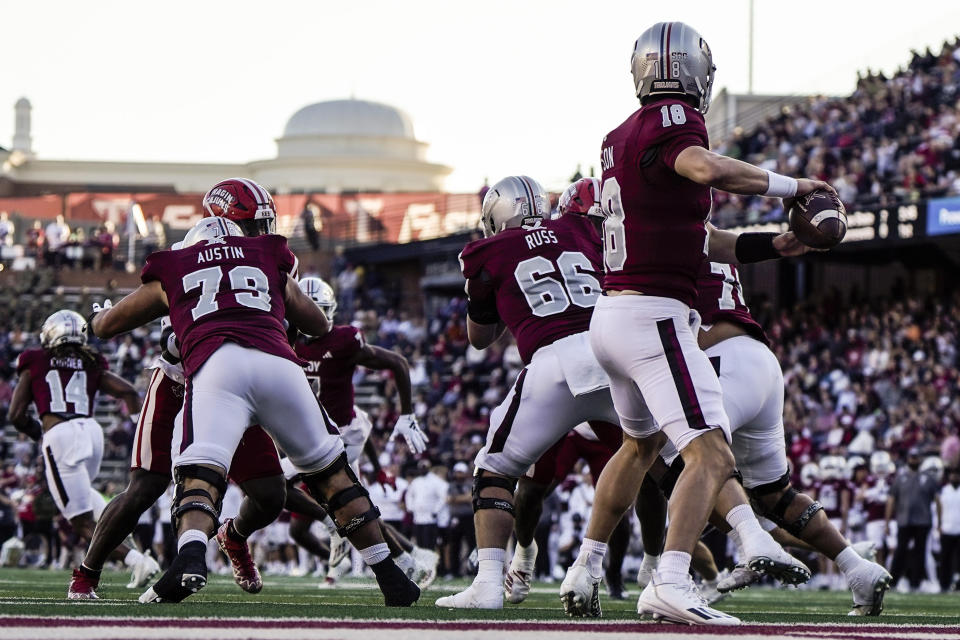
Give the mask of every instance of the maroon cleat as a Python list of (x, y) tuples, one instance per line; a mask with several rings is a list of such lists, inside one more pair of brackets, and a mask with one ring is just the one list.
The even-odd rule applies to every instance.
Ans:
[(233, 519), (227, 519), (219, 528), (216, 535), (217, 542), (221, 550), (227, 555), (231, 562), (236, 584), (246, 592), (255, 594), (261, 591), (263, 584), (259, 571), (251, 555), (246, 541), (237, 540), (228, 535), (228, 528)]
[(68, 589), (67, 598), (73, 600), (98, 599), (96, 592), (98, 585), (98, 579), (91, 576), (84, 572), (80, 568), (76, 568), (73, 572), (71, 581)]

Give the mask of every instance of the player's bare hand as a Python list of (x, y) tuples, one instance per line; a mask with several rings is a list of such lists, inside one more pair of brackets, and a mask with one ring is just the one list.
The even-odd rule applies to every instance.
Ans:
[(793, 257), (802, 255), (814, 249), (802, 244), (793, 231), (788, 231), (773, 238), (773, 248), (778, 251), (781, 256), (786, 257)]
[(800, 178), (802, 179), (797, 179), (797, 189), (796, 196), (802, 196), (817, 190), (822, 189), (826, 190), (836, 195), (836, 191), (829, 183), (819, 180)]
[(418, 455), (424, 452), (429, 441), (427, 434), (423, 432), (418, 423), (415, 415), (411, 414), (404, 414), (399, 417), (390, 438), (391, 441), (395, 440), (398, 435), (402, 436), (410, 450), (416, 455)]

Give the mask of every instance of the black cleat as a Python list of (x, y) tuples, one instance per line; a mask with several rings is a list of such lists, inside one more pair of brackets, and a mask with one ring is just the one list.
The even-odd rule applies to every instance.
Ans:
[(384, 597), (385, 606), (392, 607), (409, 607), (417, 602), (421, 593), (420, 588), (389, 558), (371, 567), (374, 571), (378, 585)]
[(144, 603), (167, 602), (179, 602), (203, 588), (207, 581), (207, 569), (205, 561), (206, 545), (200, 542), (190, 542), (183, 547), (173, 561), (171, 565), (155, 584), (140, 596), (139, 602)]

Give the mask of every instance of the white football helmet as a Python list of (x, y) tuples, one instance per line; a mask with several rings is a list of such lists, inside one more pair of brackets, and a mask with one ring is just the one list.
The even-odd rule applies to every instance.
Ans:
[(810, 486), (816, 481), (820, 479), (820, 467), (814, 462), (808, 462), (803, 465), (800, 473), (801, 481), (804, 486)]
[(203, 240), (212, 240), (228, 236), (245, 236), (240, 227), (235, 222), (223, 217), (216, 216), (212, 217), (202, 218), (195, 226), (188, 231), (181, 243), (181, 248), (185, 248), (193, 245)]
[(695, 106), (703, 115), (708, 112), (716, 68), (713, 62), (710, 48), (697, 31), (682, 22), (662, 22), (654, 25), (641, 34), (635, 43), (631, 61), (631, 68), (637, 96), (642, 104), (661, 96), (675, 95), (694, 98)]
[(842, 456), (831, 455), (823, 458), (820, 463), (821, 475), (822, 479), (840, 479), (845, 477), (846, 473), (846, 461)]
[(508, 176), (490, 187), (485, 196), (482, 204), (481, 225), (485, 237), (490, 237), (506, 228), (517, 227), (548, 219), (550, 214), (550, 201), (547, 193), (537, 181), (525, 176)]
[(324, 314), (329, 322), (332, 324), (336, 312), (337, 304), (335, 293), (332, 287), (322, 279), (318, 277), (307, 277), (300, 280), (298, 284), (300, 288), (310, 299), (314, 301)]
[(856, 469), (861, 466), (866, 466), (866, 460), (862, 456), (854, 455), (846, 460), (845, 478), (849, 479), (853, 478)]
[(883, 477), (888, 476), (894, 473), (896, 468), (888, 451), (879, 450), (872, 453), (870, 459), (870, 466), (871, 474), (878, 477)]
[(944, 465), (942, 459), (937, 456), (930, 456), (924, 459), (920, 467), (920, 472), (925, 473), (935, 478), (937, 482), (941, 482), (944, 474)]
[(60, 310), (49, 316), (42, 325), (40, 333), (41, 346), (45, 349), (50, 349), (66, 343), (71, 343), (86, 346), (88, 338), (87, 322), (80, 314), (71, 310)]

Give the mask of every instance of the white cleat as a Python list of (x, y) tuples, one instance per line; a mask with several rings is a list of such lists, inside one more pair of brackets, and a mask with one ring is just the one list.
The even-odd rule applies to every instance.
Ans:
[(341, 578), (349, 572), (351, 568), (351, 563), (348, 556), (338, 564), (329, 566), (324, 581), (318, 585), (321, 589), (333, 588)]
[(328, 567), (335, 567), (344, 561), (350, 554), (350, 543), (335, 532), (331, 532), (329, 542), (330, 552), (328, 562)]
[(523, 558), (520, 553), (514, 553), (509, 569), (504, 580), (504, 592), (506, 600), (513, 604), (521, 603), (527, 598), (530, 592), (530, 584), (533, 576), (538, 550), (535, 540), (528, 549), (527, 558)]
[(725, 594), (737, 590), (745, 588), (759, 581), (762, 576), (757, 572), (752, 570), (744, 564), (737, 564), (731, 572), (719, 580), (716, 586), (718, 593)]
[(160, 572), (160, 566), (150, 553), (146, 552), (141, 560), (133, 567), (130, 581), (125, 587), (129, 589), (141, 589), (147, 585), (153, 577)]
[(862, 558), (870, 562), (876, 562), (877, 555), (876, 550), (876, 546), (873, 541), (865, 540), (850, 545), (856, 553)]
[(852, 616), (879, 616), (883, 609), (883, 600), (885, 593), (890, 587), (892, 583), (892, 576), (881, 566), (875, 563), (863, 563), (861, 567), (854, 570), (847, 579), (853, 595), (854, 607), (847, 615)]
[(139, 596), (138, 601), (145, 604), (162, 602), (161, 598), (157, 595), (152, 586), (143, 593)]
[(725, 593), (721, 593), (717, 587), (720, 579), (719, 575), (713, 580), (703, 580), (699, 586), (700, 593), (708, 605), (712, 605), (730, 596), (729, 592)]
[(648, 556), (645, 554), (644, 559), (639, 570), (638, 569), (637, 581), (641, 591), (646, 588), (653, 576), (659, 563), (659, 559), (655, 562), (649, 564), (647, 560)]
[(599, 586), (602, 578), (592, 576), (586, 566), (574, 564), (567, 571), (560, 588), (560, 596), (566, 615), (573, 617), (601, 617), (602, 613), (599, 598)]
[(437, 552), (418, 547), (414, 547), (411, 553), (415, 563), (414, 572), (411, 578), (418, 586), (422, 590), (426, 590), (435, 580), (437, 576), (437, 567), (439, 563), (440, 557)]
[(741, 624), (740, 619), (711, 608), (706, 602), (689, 576), (684, 583), (665, 583), (656, 574), (640, 596), (637, 606), (638, 613), (643, 616), (649, 616), (658, 621), (662, 620), (683, 624), (732, 626)]
[(435, 602), (435, 606), (443, 608), (474, 609), (503, 609), (503, 591), (499, 583), (474, 582), (465, 590), (456, 594), (439, 598)]
[(789, 554), (767, 534), (767, 539), (766, 543), (748, 551), (748, 558), (746, 564), (749, 568), (761, 574), (769, 575), (784, 584), (797, 585), (808, 582), (812, 574), (806, 565)]

